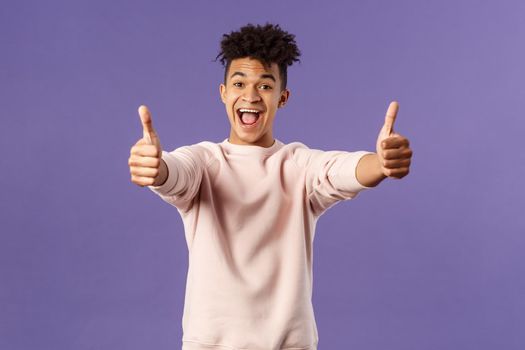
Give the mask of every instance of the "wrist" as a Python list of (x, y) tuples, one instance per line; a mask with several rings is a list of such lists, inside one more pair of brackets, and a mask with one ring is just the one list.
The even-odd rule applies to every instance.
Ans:
[(374, 187), (378, 185), (386, 176), (383, 174), (380, 161), (377, 153), (370, 152), (372, 153), (364, 155), (358, 163), (356, 169), (356, 177), (358, 182), (364, 186), (369, 187)]
[(383, 167), (381, 163), (381, 159), (379, 155), (376, 152), (375, 156), (376, 160), (376, 171), (377, 177), (381, 179), (382, 180), (388, 177), (384, 174)]

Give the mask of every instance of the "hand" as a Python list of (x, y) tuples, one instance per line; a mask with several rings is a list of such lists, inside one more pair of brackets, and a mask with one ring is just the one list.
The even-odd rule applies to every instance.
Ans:
[(409, 168), (411, 161), (412, 151), (409, 147), (409, 140), (403, 136), (394, 132), (393, 127), (399, 107), (398, 103), (394, 101), (390, 103), (390, 104), (385, 117), (385, 122), (379, 134), (376, 145), (376, 149), (382, 172), (386, 177), (401, 178), (405, 176), (409, 173)]
[(141, 105), (138, 110), (143, 129), (143, 137), (137, 141), (135, 145), (131, 147), (128, 163), (130, 168), (131, 178), (132, 182), (140, 186), (158, 185), (160, 180), (166, 179), (159, 179), (160, 169), (162, 162), (162, 149), (159, 138), (153, 127), (150, 112), (146, 106)]

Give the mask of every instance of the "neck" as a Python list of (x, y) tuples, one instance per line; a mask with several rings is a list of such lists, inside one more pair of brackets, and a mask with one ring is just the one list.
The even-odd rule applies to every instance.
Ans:
[(235, 134), (231, 133), (228, 139), (229, 142), (233, 144), (244, 145), (250, 145), (262, 147), (266, 148), (271, 147), (275, 142), (275, 138), (274, 140), (273, 136), (268, 134), (254, 141), (247, 141), (242, 139), (238, 137), (237, 138)]

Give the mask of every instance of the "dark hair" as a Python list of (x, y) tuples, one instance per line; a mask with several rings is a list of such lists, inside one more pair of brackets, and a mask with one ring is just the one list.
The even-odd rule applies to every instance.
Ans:
[(220, 62), (225, 65), (224, 82), (226, 83), (228, 71), (232, 60), (239, 58), (250, 57), (258, 60), (267, 68), (273, 63), (278, 64), (281, 81), (281, 91), (285, 89), (287, 84), (287, 66), (291, 65), (296, 61), (300, 61), (298, 58), (301, 54), (294, 39), (295, 35), (287, 33), (280, 28), (278, 24), (274, 25), (266, 22), (265, 26), (249, 24), (242, 27), (237, 31), (233, 31), (228, 34), (223, 34), (221, 44), (221, 51), (214, 60), (216, 61), (220, 57)]

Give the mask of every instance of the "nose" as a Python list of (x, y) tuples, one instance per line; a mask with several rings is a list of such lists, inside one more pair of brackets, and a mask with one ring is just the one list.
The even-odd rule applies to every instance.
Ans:
[(260, 100), (261, 99), (259, 94), (256, 88), (251, 87), (253, 88), (246, 88), (244, 93), (242, 97), (243, 100), (247, 102), (256, 102)]

